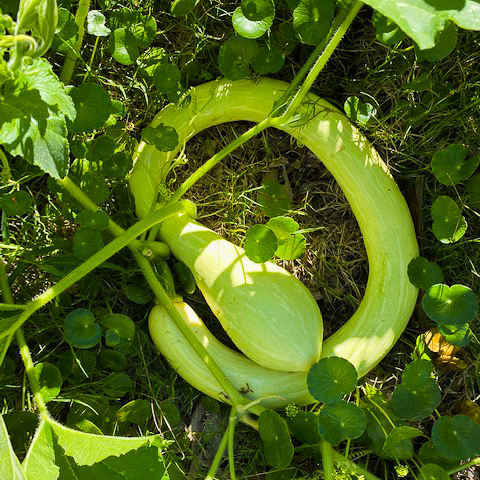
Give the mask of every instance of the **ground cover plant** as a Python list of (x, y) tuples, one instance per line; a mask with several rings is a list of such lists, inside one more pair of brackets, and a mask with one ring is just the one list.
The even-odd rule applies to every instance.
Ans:
[(445, 2), (407, 1), (251, 0), (232, 2), (178, 0), (171, 2), (8, 0), (0, 5), (0, 133), (2, 236), (0, 327), (1, 478), (216, 478), (437, 479), (478, 477), (480, 457), (480, 351), (478, 322), (479, 264), (479, 54), (480, 7), (476, 0)]

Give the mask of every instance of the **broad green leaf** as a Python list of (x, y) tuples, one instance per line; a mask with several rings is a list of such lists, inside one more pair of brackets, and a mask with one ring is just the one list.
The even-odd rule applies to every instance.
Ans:
[(265, 410), (260, 415), (258, 419), (258, 430), (262, 441), (266, 462), (275, 468), (284, 468), (289, 465), (292, 459), (294, 451), (287, 425), (284, 419), (276, 412), (272, 410)]
[(164, 93), (175, 92), (178, 90), (181, 77), (180, 70), (174, 65), (168, 63), (158, 64), (153, 73), (153, 81), (155, 86), (159, 92)]
[[(98, 366), (103, 369), (108, 370), (112, 372), (121, 372), (125, 370), (127, 366), (127, 361), (124, 355), (118, 351), (106, 349), (99, 354), (98, 359)], [(106, 343), (110, 346), (111, 342)], [(120, 338), (119, 340), (116, 344), (120, 343)]]
[(146, 48), (150, 45), (154, 38), (156, 33), (156, 22), (153, 16), (143, 14), (138, 10), (134, 10), (127, 8), (122, 8), (112, 12), (110, 19), (110, 24), (113, 29), (123, 28), (124, 29), (133, 35), (135, 45), (142, 48)]
[(257, 201), (262, 211), (269, 217), (274, 217), (283, 215), (291, 208), (291, 201), (288, 195), (286, 187), (277, 182), (268, 180), (263, 182), (262, 186), (257, 196)]
[(95, 172), (89, 171), (83, 175), (80, 184), (84, 194), (95, 204), (100, 204), (106, 201), (110, 194), (110, 190), (108, 186), (102, 177)]
[(310, 393), (317, 401), (325, 403), (334, 403), (339, 401), (346, 395), (353, 391), (357, 384), (357, 373), (355, 368), (348, 360), (338, 357), (327, 357), (320, 360), (311, 367), (307, 375), (307, 386)]
[(429, 49), (423, 50), (416, 48), (417, 60), (420, 61), (426, 59), (431, 62), (435, 62), (440, 61), (447, 57), (456, 47), (458, 35), (456, 25), (450, 22), (447, 22), (445, 29), (438, 34), (435, 40), (435, 46)]
[[(101, 135), (92, 141), (88, 143), (88, 149), (86, 154), (86, 158), (91, 162), (98, 163), (107, 160), (113, 156), (115, 151), (116, 145), (115, 139), (107, 135)], [(80, 173), (85, 173), (84, 171)]]
[(126, 422), (126, 421), (137, 424), (143, 424), (147, 421), (152, 417), (152, 406), (150, 401), (141, 399), (137, 399), (139, 400), (134, 400), (121, 407), (116, 413), (116, 417), (119, 422)]
[(376, 36), (377, 40), (384, 44), (389, 45), (394, 45), (401, 42), (405, 39), (406, 35), (398, 26), (398, 25), (389, 18), (383, 15), (377, 11), (374, 11), (372, 19), (373, 24), (376, 29)]
[(459, 347), (464, 347), (469, 344), (472, 337), (472, 332), (468, 324), (463, 324), (458, 326), (454, 325), (455, 326), (440, 324), (438, 327), (438, 331), (445, 337), (445, 341), (454, 346)]
[[(180, 413), (178, 409), (174, 403), (168, 400), (163, 400), (158, 403), (158, 407), (162, 418), (168, 422), (169, 428), (172, 428), (178, 425), (180, 421)], [(202, 397), (202, 403), (205, 408), (209, 411), (214, 412), (220, 412), (220, 407), (218, 403), (209, 403), (209, 399), (215, 402), (217, 401), (210, 397)]]
[(109, 49), (114, 59), (118, 62), (124, 65), (130, 65), (134, 63), (139, 56), (139, 52), (135, 37), (128, 29), (122, 28), (116, 28), (110, 36), (109, 39)]
[(133, 389), (133, 383), (130, 377), (126, 373), (112, 372), (107, 378), (102, 388), (105, 393), (113, 397), (121, 397)]
[(73, 238), (73, 251), (75, 256), (80, 260), (86, 260), (102, 249), (104, 245), (103, 237), (101, 232), (95, 228), (87, 226), (78, 229)]
[(366, 418), (364, 412), (354, 404), (343, 401), (326, 405), (321, 411), (319, 415), (319, 420), (320, 424), (324, 429), (323, 437), (329, 443), (333, 445), (337, 445), (344, 440), (357, 438), (361, 436), (365, 430), (366, 426)]
[(123, 291), (129, 300), (135, 303), (140, 305), (144, 305), (150, 302), (153, 298), (153, 294), (144, 288), (138, 285), (134, 284), (127, 284), (123, 286)]
[(40, 388), (40, 392), (45, 402), (47, 402), (55, 398), (60, 392), (63, 382), (62, 376), (58, 368), (54, 365), (47, 362), (43, 362), (36, 365), (33, 370), (34, 374), (38, 381)]
[(3, 87), (2, 107), (0, 111), (0, 142), (12, 156), (21, 155), (30, 163), (36, 165), (54, 178), (63, 178), (68, 172), (69, 152), (65, 117), (71, 120), (75, 119), (75, 107), (64, 86), (53, 72), (50, 64), (45, 60), (40, 58), (32, 61), (31, 65), (27, 65), (15, 72), (16, 76), (15, 80), (7, 82)]
[(24, 190), (18, 190), (20, 191), (15, 191), (9, 194), (0, 195), (0, 209), (4, 211), (6, 215), (22, 215), (28, 212), (33, 202), (32, 196)]
[(448, 186), (452, 186), (469, 178), (474, 173), (480, 162), (480, 156), (472, 157), (466, 160), (467, 152), (466, 148), (462, 145), (456, 144), (451, 144), (446, 149), (438, 151), (434, 155), (431, 164), (433, 172), (438, 181)]
[(444, 276), (440, 266), (437, 263), (428, 261), (425, 257), (418, 257), (412, 260), (411, 260), (408, 266), (408, 274), (410, 282), (417, 287), (425, 291), (429, 289), (432, 285), (442, 283), (444, 279)]
[(74, 121), (70, 126), (70, 130), (74, 132), (90, 132), (99, 129), (104, 125), (110, 114), (111, 108), (111, 102), (110, 97), (101, 85), (92, 83), (85, 83), (77, 87), (73, 87), (69, 92), (77, 111), (77, 114)]
[(445, 456), (440, 453), (431, 440), (422, 444), (418, 452), (418, 456), (423, 464), (434, 464), (439, 466), (446, 470), (448, 470), (459, 466), (459, 461), (453, 459)]
[(69, 52), (74, 52), (75, 43), (78, 37), (78, 26), (75, 21), (75, 15), (65, 8), (58, 8), (58, 22), (54, 37), (52, 41), (51, 48), (56, 51), (64, 53)]
[(101, 329), (95, 319), (95, 317), (92, 312), (83, 308), (79, 308), (68, 314), (64, 321), (64, 326), (63, 324), (65, 338), (70, 344), (77, 348), (90, 348), (97, 345), (101, 338)]
[(269, 46), (266, 45), (259, 48), (257, 53), (254, 57), (251, 62), (252, 67), (255, 71), (261, 75), (265, 75), (271, 73), (276, 73), (283, 67), (285, 58), (280, 48), (275, 45)]
[(244, 247), (246, 256), (255, 263), (262, 263), (268, 261), (274, 256), (277, 246), (276, 236), (271, 229), (264, 225), (254, 225), (247, 230), (246, 234)]
[(118, 179), (125, 177), (131, 169), (133, 165), (133, 161), (132, 156), (129, 152), (122, 151), (115, 153), (111, 158), (105, 159), (102, 163), (101, 170), (104, 175), (109, 178), (113, 178)]
[(398, 385), (395, 389), (392, 396), (392, 404), (395, 411), (400, 417), (411, 420), (421, 420), (429, 416), (440, 403), (441, 399), (441, 394), (439, 386), (431, 376), (432, 367), (431, 362), (421, 359), (417, 359), (409, 364), (404, 370), (402, 377), (402, 384)]
[(87, 17), (87, 32), (98, 37), (101, 36), (107, 36), (112, 32), (105, 24), (106, 19), (102, 12), (98, 10), (89, 10)]
[[(412, 458), (414, 453), (413, 444), (410, 438), (403, 438), (391, 443), (388, 450), (384, 449), (388, 434), (394, 432), (396, 428), (401, 428), (396, 426), (392, 426), (382, 413), (380, 414), (381, 424), (380, 424), (375, 420), (367, 425), (367, 432), (368, 436), (372, 441), (372, 449), (375, 454), (381, 458), (390, 459), (407, 460)], [(395, 413), (392, 419), (390, 412), (389, 411), (389, 418), (397, 424), (396, 417)], [(395, 439), (396, 434), (391, 438)]]
[(434, 47), (436, 38), (446, 27), (450, 20), (462, 28), (473, 30), (480, 30), (480, 3), (475, 0), (404, 0), (400, 3), (396, 0), (365, 0), (365, 3), (394, 21), (399, 27), (417, 43), (422, 50)]
[(291, 235), (299, 229), (299, 225), (296, 221), (289, 217), (283, 216), (278, 216), (270, 219), (266, 224), (275, 234), (277, 238), (278, 245), (282, 245), (284, 243), (289, 239)]
[(78, 214), (75, 219), (77, 223), (83, 226), (91, 227), (99, 231), (105, 230), (108, 226), (109, 222), (109, 218), (107, 214), (102, 210), (97, 210), (93, 212), (89, 210), (84, 210)]
[(467, 227), (467, 223), (462, 215), (460, 209), (454, 200), (447, 196), (439, 196), (434, 202), (432, 206), (433, 231), (437, 239), (444, 243), (453, 243), (462, 238), (466, 231)]
[(362, 126), (367, 124), (370, 119), (376, 115), (376, 108), (371, 104), (367, 102), (362, 102), (358, 97), (354, 96), (349, 96), (345, 102), (344, 106), (345, 112), (349, 119), (358, 124)]
[(108, 330), (105, 334), (105, 344), (110, 347), (113, 347), (118, 345), (121, 343), (122, 339), (115, 330)]
[(288, 240), (278, 247), (275, 253), (275, 255), (282, 259), (289, 260), (293, 260), (298, 258), (304, 254), (306, 250), (306, 241), (305, 237), (301, 234), (295, 234), (290, 236)]
[(242, 0), (241, 6), (236, 8), (232, 17), (232, 21), (235, 31), (240, 35), (246, 38), (259, 38), (270, 28), (273, 23), (275, 12), (275, 8), (273, 0)]
[(0, 415), (0, 478), (11, 480), (26, 480), (22, 468), (10, 442), (9, 433), (7, 429), (2, 415)]
[(416, 428), (408, 426), (398, 426), (393, 429), (387, 436), (383, 447), (384, 451), (388, 453), (394, 453), (396, 448), (400, 443), (423, 435), (422, 431)]
[(476, 175), (471, 176), (467, 182), (466, 187), (467, 192), (472, 193), (476, 193), (480, 192), (480, 173), (474, 174)]
[(252, 60), (258, 51), (258, 45), (255, 39), (249, 39), (239, 36), (235, 36), (228, 39), (220, 48), (218, 59), (218, 65), (221, 72), (228, 80), (239, 80), (246, 77), (249, 73), (249, 67)]
[(419, 480), (450, 480), (450, 475), (443, 469), (438, 465), (430, 463), (423, 465), (420, 469), (420, 473)]
[(154, 127), (146, 127), (142, 132), (142, 138), (145, 142), (153, 145), (160, 151), (168, 152), (176, 148), (178, 144), (178, 136), (177, 132), (174, 127), (166, 126), (162, 123)]
[(323, 427), (321, 428), (319, 423), (318, 416), (312, 412), (306, 412), (300, 409), (295, 416), (291, 418), (287, 418), (287, 423), (292, 435), (304, 444), (311, 445), (315, 445), (321, 441), (321, 435), (323, 432)]
[(173, 0), (171, 4), (170, 11), (174, 16), (185, 16), (194, 9), (199, 0)]
[(443, 284), (437, 284), (429, 288), (422, 301), (423, 308), (426, 314), (430, 319), (439, 324), (452, 325), (460, 326), (473, 320), (478, 312), (479, 307), (477, 298), (473, 291), (468, 287), (463, 285), (454, 285), (450, 287)]
[(310, 45), (318, 45), (327, 35), (329, 31), (334, 12), (334, 5), (332, 0), (300, 0), (299, 4), (293, 11), (293, 28), (297, 35), (303, 43)]
[(108, 314), (100, 318), (100, 323), (105, 327), (118, 333), (120, 337), (128, 340), (132, 340), (135, 334), (135, 326), (131, 318), (123, 314), (119, 314), (111, 313), (113, 314)]
[(467, 460), (480, 454), (480, 426), (467, 416), (463, 415), (456, 415), (452, 417), (443, 416), (435, 422), (432, 428), (432, 440), (435, 446), (442, 455), (459, 460)]

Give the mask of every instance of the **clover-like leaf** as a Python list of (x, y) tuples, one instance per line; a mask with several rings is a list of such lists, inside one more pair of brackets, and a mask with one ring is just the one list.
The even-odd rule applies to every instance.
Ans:
[(163, 125), (165, 124), (161, 123), (155, 127), (146, 127), (142, 132), (142, 139), (146, 142), (155, 146), (158, 150), (166, 152), (171, 151), (177, 147), (178, 143), (178, 134), (174, 127)]
[(430, 319), (439, 324), (452, 325), (461, 325), (470, 322), (476, 315), (479, 307), (477, 297), (469, 287), (462, 285), (454, 285), (450, 287), (444, 284), (437, 284), (429, 288), (422, 301), (423, 308), (426, 314)]
[(461, 215), (461, 210), (453, 199), (447, 196), (439, 196), (434, 202), (431, 209), (433, 221), (433, 231), (437, 239), (443, 243), (453, 243), (462, 238), (466, 231), (467, 227), (467, 223), (463, 215)]
[(285, 58), (283, 53), (280, 48), (275, 45), (270, 46), (266, 45), (259, 48), (257, 53), (254, 57), (251, 62), (252, 67), (255, 71), (261, 75), (265, 75), (271, 73), (276, 73), (283, 67)]
[(70, 126), (71, 132), (90, 132), (101, 128), (109, 117), (111, 110), (111, 101), (109, 95), (101, 85), (92, 83), (85, 83), (77, 87), (73, 87), (69, 93), (73, 101), (77, 113), (74, 121)]
[(232, 21), (235, 31), (240, 35), (246, 38), (259, 38), (270, 28), (273, 23), (275, 12), (275, 8), (273, 0), (242, 0), (241, 6), (236, 8), (232, 17)]
[(108, 46), (113, 58), (118, 62), (124, 65), (130, 65), (134, 63), (139, 56), (139, 52), (135, 37), (131, 31), (125, 28), (116, 28), (110, 36)]
[(372, 19), (373, 24), (376, 29), (376, 36), (377, 40), (386, 45), (394, 45), (399, 43), (405, 39), (406, 35), (398, 26), (394, 21), (378, 12), (379, 11), (374, 11)]
[(33, 372), (38, 381), (40, 388), (40, 392), (45, 402), (49, 401), (56, 397), (60, 392), (63, 382), (62, 376), (58, 368), (54, 365), (47, 362), (42, 362), (35, 365)]
[(371, 104), (367, 102), (362, 102), (358, 97), (354, 96), (349, 96), (345, 102), (344, 107), (346, 115), (354, 122), (362, 126), (367, 124), (376, 114), (376, 108)]
[(310, 393), (317, 401), (325, 403), (334, 403), (339, 401), (347, 394), (355, 389), (357, 382), (357, 372), (354, 366), (346, 359), (332, 356), (321, 359), (311, 367), (307, 375), (307, 386)]
[(444, 276), (440, 266), (437, 263), (429, 261), (423, 257), (418, 257), (412, 260), (411, 260), (408, 266), (408, 274), (410, 282), (417, 287), (425, 291), (433, 285), (443, 282)]
[(105, 381), (102, 387), (103, 391), (108, 395), (114, 397), (121, 397), (133, 389), (133, 383), (130, 377), (126, 373), (114, 372), (109, 375)]
[(65, 319), (63, 325), (65, 338), (73, 347), (84, 349), (90, 348), (98, 344), (101, 338), (101, 329), (97, 322), (93, 313), (85, 308), (80, 308), (69, 313)]
[(450, 480), (450, 475), (440, 466), (436, 464), (432, 463), (422, 465), (420, 469), (420, 475), (419, 480)]
[(262, 211), (269, 217), (274, 217), (283, 215), (291, 208), (291, 201), (288, 195), (286, 187), (277, 182), (268, 180), (263, 182), (262, 187), (259, 191), (257, 198), (257, 201)]
[(81, 260), (86, 260), (103, 248), (104, 244), (102, 233), (95, 228), (87, 226), (86, 227), (82, 227), (74, 234), (73, 241), (73, 252), (76, 257)]
[(357, 438), (361, 436), (365, 430), (366, 426), (366, 417), (364, 412), (354, 404), (342, 401), (326, 405), (319, 414), (319, 423), (324, 429), (323, 437), (329, 444), (336, 445), (344, 440)]
[(326, 37), (329, 31), (334, 12), (334, 4), (332, 0), (300, 0), (299, 4), (293, 11), (293, 27), (297, 35), (303, 43), (310, 45), (317, 45)]
[(109, 218), (107, 214), (102, 210), (97, 210), (94, 212), (85, 209), (79, 213), (76, 217), (76, 222), (83, 226), (91, 227), (99, 231), (101, 231), (107, 228), (109, 224)]
[(441, 183), (448, 186), (452, 186), (462, 181), (466, 180), (474, 173), (480, 162), (480, 156), (472, 157), (466, 160), (467, 154), (467, 150), (463, 145), (457, 144), (452, 144), (446, 148), (435, 153), (432, 160), (431, 164), (434, 175)]
[(138, 399), (130, 402), (120, 408), (116, 413), (116, 417), (119, 422), (129, 422), (137, 424), (142, 424), (149, 420), (152, 416), (152, 406), (150, 401), (142, 399)]
[(465, 461), (479, 454), (480, 454), (480, 425), (476, 423), (470, 418), (464, 415), (456, 415), (452, 417), (443, 416), (435, 422), (432, 428), (432, 440), (435, 446), (441, 454), (447, 457)]
[(402, 384), (398, 385), (395, 389), (392, 396), (392, 404), (395, 412), (403, 418), (411, 420), (420, 420), (429, 416), (440, 403), (441, 399), (441, 394), (440, 389), (435, 379), (431, 377), (432, 365), (430, 361), (421, 359), (417, 359), (405, 367), (402, 377)]
[(246, 77), (249, 73), (249, 67), (252, 60), (258, 52), (258, 45), (255, 39), (248, 39), (241, 36), (235, 36), (228, 39), (220, 48), (218, 59), (218, 65), (221, 72), (228, 80), (239, 80)]
[(279, 469), (288, 466), (292, 459), (294, 451), (287, 425), (284, 419), (276, 412), (272, 410), (264, 410), (260, 415), (258, 419), (258, 429), (262, 442), (265, 456), (267, 463), (274, 467)]
[(105, 349), (101, 352), (98, 357), (98, 365), (100, 368), (114, 372), (121, 372), (125, 370), (127, 365), (127, 361), (124, 355), (118, 351)]
[(105, 327), (118, 333), (119, 336), (127, 340), (132, 340), (135, 334), (135, 326), (131, 318), (123, 314), (111, 313), (113, 314), (108, 314), (100, 318), (100, 323)]
[(275, 255), (282, 259), (289, 260), (293, 260), (298, 258), (304, 254), (306, 250), (306, 241), (305, 237), (301, 234), (294, 234), (289, 237), (287, 241), (280, 245), (278, 247), (275, 253)]
[(89, 10), (87, 17), (87, 32), (98, 37), (101, 36), (107, 36), (112, 32), (105, 24), (105, 17), (101, 11), (97, 10)]
[(155, 86), (159, 92), (164, 93), (168, 93), (175, 92), (179, 89), (179, 85), (181, 77), (180, 70), (174, 65), (168, 63), (158, 64), (153, 73), (153, 81)]
[(247, 230), (244, 247), (246, 256), (255, 263), (262, 263), (268, 261), (273, 257), (277, 248), (277, 242), (275, 234), (271, 229), (264, 225), (254, 225)]
[(22, 215), (28, 212), (33, 202), (32, 196), (27, 192), (23, 190), (19, 190), (12, 193), (0, 195), (0, 209), (3, 210), (6, 215)]

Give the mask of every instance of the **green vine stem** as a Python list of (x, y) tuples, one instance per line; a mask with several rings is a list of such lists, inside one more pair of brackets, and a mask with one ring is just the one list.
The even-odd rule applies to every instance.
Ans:
[(323, 439), (322, 439), (320, 443), (321, 454), (322, 458), (323, 471), (324, 479), (327, 480), (335, 480), (334, 471), (334, 465), (332, 453), (333, 449), (331, 445)]
[(285, 111), (280, 117), (276, 118), (275, 124), (285, 124), (292, 116), (298, 108), (317, 77), (328, 61), (363, 5), (362, 1), (356, 1), (348, 12), (341, 24), (331, 39), (322, 53), (312, 67), (305, 80), (298, 91), (295, 95)]
[(68, 52), (59, 78), (64, 84), (68, 84), (72, 78), (77, 58), (80, 57), (80, 50), (82, 45), (84, 33), (84, 26), (88, 13), (90, 4), (90, 0), (80, 0), (75, 17), (75, 22), (78, 27), (78, 35), (77, 40), (75, 43), (73, 51)]
[(205, 480), (215, 480), (215, 474), (217, 471), (222, 460), (224, 452), (227, 447), (229, 434), (229, 428), (225, 431), (221, 441), (211, 465), (206, 477), (205, 476)]
[[(20, 352), (26, 371), (37, 406), (42, 416), (47, 415), (47, 411), (45, 402), (41, 393), (41, 389), (37, 378), (34, 373), (34, 367), (32, 358), (24, 337), (23, 328), (18, 328), (15, 333), (15, 336)], [(2, 260), (0, 260), (0, 285), (2, 292), (3, 299), (6, 303), (13, 304), (14, 302), (9, 283), (5, 266)], [(0, 365), (2, 363), (13, 335), (12, 333), (7, 336), (8, 337), (0, 340), (5, 342), (1, 352)]]
[(233, 406), (229, 418), (229, 422), (227, 430), (228, 432), (228, 455), (230, 475), (230, 480), (235, 480), (236, 477), (235, 474), (234, 443), (234, 438), (235, 428), (237, 421), (237, 415), (236, 410)]
[(128, 245), (137, 237), (156, 224), (163, 221), (167, 218), (183, 211), (187, 208), (187, 204), (182, 201), (176, 204), (167, 206), (150, 214), (135, 224), (124, 233), (113, 240), (101, 250), (88, 259), (81, 265), (64, 277), (56, 284), (48, 289), (34, 300), (26, 305), (24, 309), (17, 319), (10, 327), (0, 334), (0, 338), (12, 333), (18, 328), (37, 310), (42, 307), (79, 280), (123, 248)]

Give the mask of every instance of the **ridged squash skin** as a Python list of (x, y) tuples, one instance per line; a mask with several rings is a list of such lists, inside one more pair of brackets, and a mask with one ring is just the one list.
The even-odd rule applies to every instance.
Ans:
[[(394, 181), (386, 165), (368, 141), (350, 122), (345, 116), (329, 103), (315, 95), (309, 93), (297, 113), (306, 119), (302, 125), (292, 126), (273, 123), (274, 127), (287, 132), (312, 151), (333, 175), (342, 189), (355, 215), (362, 233), (369, 263), (369, 278), (364, 296), (354, 315), (338, 330), (324, 341), (321, 356), (339, 356), (347, 359), (356, 367), (359, 377), (365, 375), (385, 356), (404, 330), (416, 303), (418, 289), (409, 282), (407, 271), (408, 263), (419, 254), (413, 223), (406, 202)], [(152, 127), (162, 123), (176, 128), (181, 143), (176, 150), (165, 154), (144, 143), (139, 145), (135, 166), (130, 178), (130, 187), (136, 202), (137, 213), (141, 218), (149, 212), (155, 200), (161, 176), (161, 167), (167, 159), (176, 156), (186, 141), (205, 128), (226, 122), (243, 120), (259, 123), (265, 119), (288, 86), (286, 82), (265, 78), (254, 80), (227, 81), (220, 80), (201, 85), (192, 89), (190, 104), (182, 107), (171, 105), (161, 110), (152, 123)]]
[[(280, 409), (293, 402), (300, 406), (314, 403), (314, 399), (307, 390), (305, 372), (287, 372), (269, 369), (258, 365), (245, 356), (225, 346), (214, 337), (195, 312), (187, 303), (177, 301), (174, 305), (184, 322), (194, 333), (236, 389), (250, 399), (262, 399), (261, 404), (268, 408)], [(222, 388), (215, 378), (188, 343), (169, 316), (164, 307), (157, 305), (151, 311), (149, 317), (149, 330), (154, 343), (178, 374), (194, 387), (206, 394), (223, 402), (230, 403)]]
[(180, 214), (162, 223), (159, 236), (171, 249), (173, 254), (190, 268), (210, 308), (236, 346), (248, 357), (258, 364), (267, 368), (286, 371), (306, 371), (320, 358), (323, 336), (323, 323), (318, 305), (309, 290), (286, 270), (272, 262), (254, 263), (246, 257), (244, 250), (192, 219), (186, 214)]

